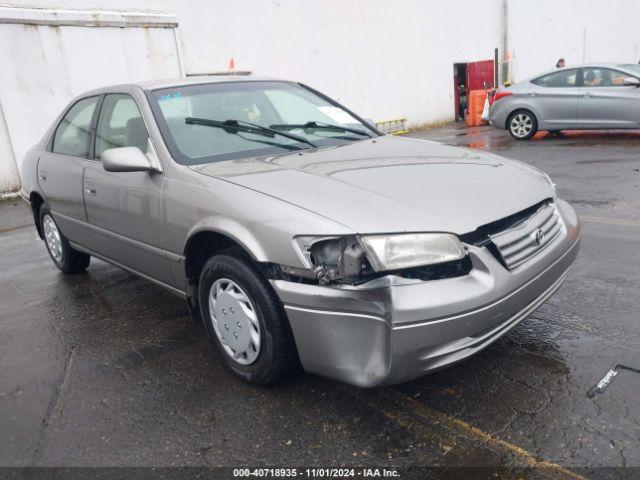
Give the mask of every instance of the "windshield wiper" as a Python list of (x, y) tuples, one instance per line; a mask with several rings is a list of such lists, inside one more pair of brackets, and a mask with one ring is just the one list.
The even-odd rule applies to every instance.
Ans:
[(295, 140), (299, 142), (305, 143), (313, 147), (317, 146), (312, 142), (300, 136), (261, 126), (253, 123), (232, 119), (221, 121), (211, 119), (195, 117), (185, 117), (185, 123), (190, 124), (210, 126), (223, 129), (228, 133), (236, 133), (240, 132), (251, 133), (272, 138), (276, 135), (278, 135)]
[(358, 135), (365, 136), (372, 138), (370, 134), (364, 130), (347, 127), (322, 122), (310, 121), (304, 124), (276, 124), (270, 125), (270, 128), (276, 130), (288, 130), (300, 128), (303, 129), (309, 129), (322, 130), (353, 133)]

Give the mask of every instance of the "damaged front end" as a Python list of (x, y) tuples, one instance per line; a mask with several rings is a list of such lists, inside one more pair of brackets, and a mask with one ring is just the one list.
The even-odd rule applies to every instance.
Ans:
[[(313, 238), (301, 253), (308, 254), (310, 268), (297, 270), (303, 277), (277, 265), (278, 277), (271, 277), (270, 282), (281, 301), (290, 323), (301, 363), (307, 371), (363, 387), (390, 385), (409, 380), (468, 358), (500, 338), (534, 311), (560, 287), (579, 250), (580, 230), (577, 215), (565, 201), (559, 200), (543, 204), (461, 237), (465, 244), (460, 250), (447, 234), (405, 234), (375, 235), (368, 239), (365, 235)], [(489, 248), (494, 237), (502, 231), (517, 233), (513, 240), (525, 252), (539, 235), (531, 236), (531, 229), (553, 232), (552, 220), (545, 220), (549, 212), (559, 216), (560, 229), (557, 235), (550, 234), (526, 260), (511, 268), (504, 264), (507, 246)], [(332, 276), (313, 277), (316, 267), (324, 267)], [(361, 267), (350, 276), (343, 275), (349, 265)], [(437, 278), (447, 278), (442, 281), (423, 281)]]
[(299, 236), (294, 239), (294, 246), (305, 268), (271, 264), (265, 267), (270, 278), (322, 285), (358, 285), (383, 276), (392, 275), (411, 279), (428, 280), (454, 277), (468, 274), (471, 269), (471, 263), (467, 251), (454, 235), (438, 233), (413, 233), (409, 234), (377, 235), (354, 235), (325, 237), (309, 236)]

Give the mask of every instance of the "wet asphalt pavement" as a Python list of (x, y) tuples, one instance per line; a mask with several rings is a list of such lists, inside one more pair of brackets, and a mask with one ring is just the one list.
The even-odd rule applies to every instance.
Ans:
[(184, 302), (163, 290), (105, 263), (93, 260), (87, 274), (65, 277), (56, 271), (34, 229), (28, 208), (20, 201), (0, 203), (0, 466), (207, 466), (470, 465), (545, 466), (558, 478), (571, 478), (585, 466), (640, 466), (640, 374), (622, 370), (605, 392), (589, 399), (585, 393), (616, 363), (640, 366), (640, 133), (584, 133), (555, 137), (540, 135), (530, 142), (515, 142), (504, 132), (448, 126), (411, 135), (493, 152), (529, 163), (547, 172), (557, 182), (559, 194), (573, 205), (583, 221), (582, 251), (564, 286), (531, 317), (473, 359), (413, 382), (387, 389), (360, 390), (304, 373), (273, 388), (253, 388), (230, 376), (211, 353), (201, 331), (188, 318)]

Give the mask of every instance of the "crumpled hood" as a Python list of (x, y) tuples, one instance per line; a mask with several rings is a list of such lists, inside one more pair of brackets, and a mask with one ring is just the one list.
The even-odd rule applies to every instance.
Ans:
[(378, 233), (412, 231), (440, 231), (460, 234), (470, 232), (480, 226), (513, 214), (553, 195), (552, 189), (544, 174), (529, 166), (487, 153), (459, 148), (417, 139), (384, 136), (371, 140), (365, 140), (338, 147), (267, 157), (224, 161), (190, 167), (203, 174), (223, 179), (285, 201), (321, 215), (360, 233)]

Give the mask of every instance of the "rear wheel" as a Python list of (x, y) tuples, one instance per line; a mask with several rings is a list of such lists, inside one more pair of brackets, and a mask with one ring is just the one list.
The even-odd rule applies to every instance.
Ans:
[(203, 266), (199, 282), (199, 303), (205, 327), (209, 337), (228, 368), (238, 377), (248, 382), (263, 385), (274, 383), (296, 368), (298, 364), (294, 341), (285, 312), (277, 296), (259, 269), (247, 256), (239, 253), (213, 255)]
[(533, 114), (526, 110), (519, 110), (512, 113), (507, 120), (507, 127), (511, 136), (517, 140), (527, 140), (534, 136), (538, 129), (538, 125), (537, 120)]
[(40, 224), (43, 234), (46, 246), (51, 258), (58, 269), (66, 274), (72, 274), (84, 271), (90, 265), (90, 256), (86, 254), (73, 249), (66, 238), (59, 229), (51, 213), (47, 207), (43, 206), (40, 210)]

